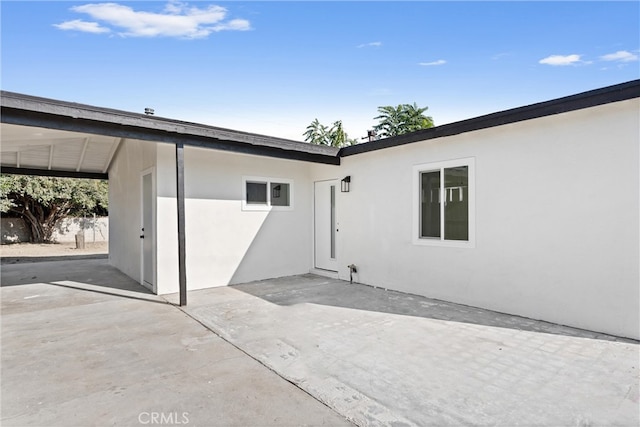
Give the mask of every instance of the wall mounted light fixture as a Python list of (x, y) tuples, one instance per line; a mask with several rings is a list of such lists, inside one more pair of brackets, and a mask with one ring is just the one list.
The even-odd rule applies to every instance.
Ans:
[(348, 192), (350, 191), (350, 187), (351, 177), (349, 176), (347, 176), (341, 180), (341, 192)]

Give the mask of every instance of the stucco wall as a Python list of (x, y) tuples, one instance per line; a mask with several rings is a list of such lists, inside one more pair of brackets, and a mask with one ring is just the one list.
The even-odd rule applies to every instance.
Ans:
[[(340, 194), (338, 212), (340, 227), (338, 254), (341, 278), (349, 279), (348, 264), (357, 264), (359, 282), (558, 323), (630, 337), (639, 338), (639, 198), (638, 99), (573, 112), (344, 158), (339, 175), (333, 169), (319, 165), (312, 166), (312, 181), (352, 175), (351, 192)], [(417, 164), (457, 159), (475, 157), (476, 248), (418, 246), (412, 243), (413, 200), (412, 167)]]
[[(195, 289), (239, 283), (260, 279), (307, 273), (310, 269), (312, 185), (309, 179), (309, 167), (308, 163), (230, 153), (187, 147), (185, 151), (185, 186), (186, 256), (188, 289)], [(157, 240), (157, 286), (160, 294), (178, 291), (177, 236), (175, 166), (175, 150), (173, 146), (161, 144), (158, 148), (157, 201), (158, 205)], [(294, 209), (286, 211), (242, 211), (243, 176), (293, 179)]]
[(141, 173), (146, 170), (154, 168), (156, 163), (156, 144), (152, 143), (130, 140), (125, 140), (120, 147), (112, 163), (109, 173), (109, 208), (110, 216), (109, 239), (109, 257), (110, 263), (134, 279), (140, 281), (141, 267), (141, 243), (140, 239), (141, 215)]
[[(340, 278), (349, 280), (348, 264), (358, 265), (358, 282), (617, 335), (640, 338), (639, 204), (640, 196), (638, 99), (342, 158), (340, 167), (191, 148), (185, 148), (187, 277), (190, 290), (309, 272), (313, 267), (313, 182), (352, 175), (351, 193), (337, 193), (337, 253)], [(174, 146), (127, 141), (119, 151), (110, 172), (110, 262), (135, 279), (140, 280), (140, 173), (152, 167), (155, 172), (157, 225), (156, 246), (157, 292), (161, 294), (178, 291)], [(413, 165), (473, 157), (475, 165), (475, 246), (471, 248), (420, 246), (413, 243)], [(294, 209), (290, 211), (242, 211), (242, 176), (292, 179), (294, 184)]]

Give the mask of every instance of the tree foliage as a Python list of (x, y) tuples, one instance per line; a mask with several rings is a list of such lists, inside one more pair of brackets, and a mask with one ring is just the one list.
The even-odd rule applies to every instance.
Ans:
[(341, 121), (339, 120), (333, 123), (331, 127), (321, 124), (316, 117), (306, 129), (305, 133), (303, 134), (305, 137), (305, 141), (319, 145), (326, 145), (336, 147), (342, 147), (352, 145), (358, 141), (347, 136), (349, 135), (345, 132)]
[[(373, 119), (378, 120), (378, 124), (374, 126), (373, 133), (379, 137), (391, 137), (433, 127), (434, 123), (432, 117), (423, 114), (428, 110), (428, 107), (419, 107), (415, 102), (412, 104), (400, 104), (396, 106), (382, 106), (378, 107), (378, 113), (380, 114)], [(314, 144), (341, 147), (351, 145), (358, 143), (356, 139), (349, 138), (343, 128), (342, 121), (338, 120), (331, 127), (321, 124), (316, 117), (306, 129), (304, 135), (306, 141)]]
[(380, 137), (391, 137), (433, 127), (434, 123), (432, 117), (423, 115), (428, 107), (419, 108), (416, 103), (413, 104), (401, 104), (396, 107), (390, 106), (384, 106), (378, 107), (379, 115), (373, 119), (380, 121), (373, 129)]
[(0, 175), (0, 210), (4, 213), (13, 213), (23, 218), (30, 229), (32, 242), (40, 243), (52, 241), (52, 237), (56, 227), (64, 217), (72, 215), (80, 215), (94, 213), (106, 215), (108, 208), (108, 181), (85, 179), (44, 177), (16, 175)]
[(316, 117), (307, 128), (304, 134), (306, 141), (313, 144), (320, 145), (329, 145), (325, 143), (328, 141), (327, 133), (328, 135), (328, 129), (326, 125), (321, 124)]

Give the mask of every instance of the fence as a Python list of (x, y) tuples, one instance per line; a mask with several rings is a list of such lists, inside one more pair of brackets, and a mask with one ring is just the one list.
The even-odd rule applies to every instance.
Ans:
[[(52, 239), (58, 242), (70, 242), (75, 241), (75, 236), (79, 231), (84, 231), (85, 238), (85, 242), (102, 242), (108, 240), (108, 234), (109, 222), (108, 217), (90, 217), (86, 218), (66, 218), (57, 226)], [(1, 244), (17, 243), (30, 241), (30, 235), (29, 228), (21, 218), (9, 218), (1, 217)]]

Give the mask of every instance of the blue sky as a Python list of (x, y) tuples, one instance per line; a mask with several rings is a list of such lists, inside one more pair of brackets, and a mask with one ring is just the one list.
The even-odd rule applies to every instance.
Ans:
[(138, 2), (4, 1), (1, 5), (2, 66), (1, 85), (3, 90), (137, 112), (151, 106), (161, 116), (299, 140), (308, 124), (316, 117), (325, 125), (341, 119), (350, 137), (361, 138), (374, 124), (378, 106), (414, 102), (425, 107), (438, 125), (640, 78), (640, 3), (636, 1), (506, 2), (461, 1), (363, 2), (271, 2), (147, 1)]

